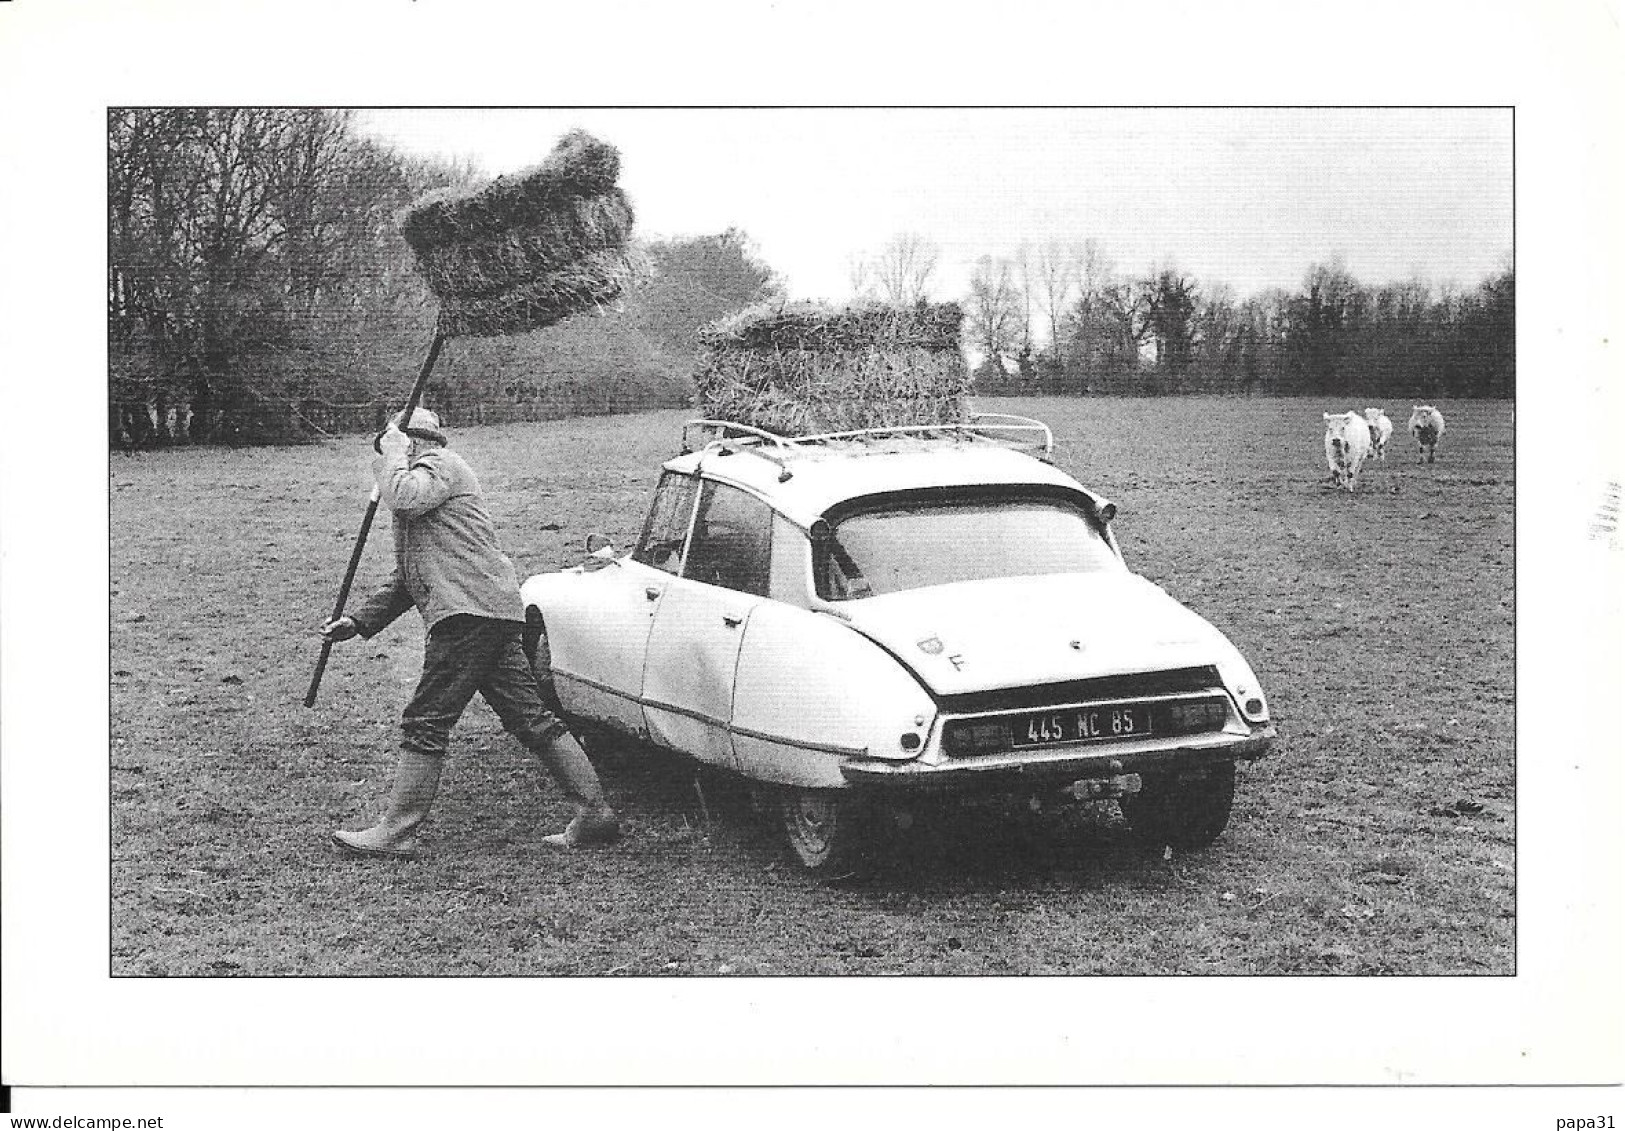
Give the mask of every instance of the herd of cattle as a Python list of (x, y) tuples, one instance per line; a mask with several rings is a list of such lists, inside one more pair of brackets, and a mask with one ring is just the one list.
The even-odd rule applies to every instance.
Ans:
[[(1393, 431), (1393, 424), (1381, 408), (1368, 408), (1363, 412), (1323, 413), (1326, 428), (1324, 446), (1333, 485), (1353, 492), (1360, 469), (1367, 458), (1386, 459), (1386, 447)], [(1434, 451), (1444, 431), (1444, 418), (1436, 407), (1414, 406), (1407, 428), (1418, 444), (1418, 462), (1434, 463)]]

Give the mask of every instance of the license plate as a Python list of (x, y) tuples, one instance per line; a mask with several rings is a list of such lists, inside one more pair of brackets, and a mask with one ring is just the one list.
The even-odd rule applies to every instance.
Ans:
[(1148, 704), (1136, 703), (1084, 708), (1072, 708), (1021, 715), (1012, 720), (1011, 737), (1014, 746), (1037, 746), (1053, 744), (1116, 740), (1145, 737), (1152, 733), (1151, 712)]

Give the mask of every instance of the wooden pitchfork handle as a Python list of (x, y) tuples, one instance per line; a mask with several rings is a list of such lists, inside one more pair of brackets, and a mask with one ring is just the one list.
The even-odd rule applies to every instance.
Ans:
[[(380, 489), (374, 485), (329, 622), (339, 620), (342, 616), (381, 498)], [(400, 418), (408, 422), (412, 414), (418, 406), (430, 375), (444, 343), (445, 336), (437, 332)], [(316, 667), (304, 699), (304, 706), (309, 708), (314, 706), (333, 645), (331, 640), (324, 640)]]

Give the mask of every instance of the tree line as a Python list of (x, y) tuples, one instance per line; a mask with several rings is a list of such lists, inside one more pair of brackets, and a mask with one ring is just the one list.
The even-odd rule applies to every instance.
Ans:
[[(408, 157), (359, 134), (349, 112), (318, 109), (112, 109), (108, 119), (108, 234), (109, 432), (115, 447), (171, 442), (260, 443), (379, 428), (420, 366), (433, 333), (437, 307), (399, 230), (399, 214), (426, 192), (474, 184), (479, 172), (465, 165)], [(782, 285), (741, 232), (731, 229), (720, 234), (643, 244), (650, 277), (617, 308), (528, 335), (448, 342), (424, 397), (449, 423), (502, 422), (687, 403), (697, 327), (734, 310), (782, 294)]]
[[(1515, 383), (1515, 275), (1510, 265), (1469, 291), (1417, 282), (1363, 285), (1338, 261), (1312, 265), (1298, 290), (1273, 289), (1241, 300), (1225, 285), (1207, 287), (1170, 265), (1131, 278), (1114, 271), (1095, 240), (1076, 245), (1049, 245), (1035, 253), (1024, 249), (1015, 258), (982, 257), (975, 266), (967, 298), (967, 338), (980, 358), (976, 387), (989, 392), (1172, 394), (1196, 392), (1290, 394), (1360, 394), (1428, 397), (1512, 397)], [(1048, 331), (1042, 345), (1035, 343), (1035, 327)]]
[[(378, 428), (422, 362), (438, 310), (398, 229), (401, 212), (426, 192), (472, 186), (480, 172), (464, 164), (406, 156), (359, 133), (349, 112), (319, 109), (135, 108), (110, 110), (108, 118), (108, 235), (109, 433), (112, 444), (276, 442)], [(1204, 287), (1172, 266), (1129, 278), (1118, 273), (1093, 241), (978, 261), (965, 296), (965, 343), (978, 362), (976, 388), (991, 393), (1361, 392), (1447, 396), (1511, 396), (1513, 385), (1513, 274), (1510, 268), (1471, 291), (1433, 290), (1423, 283), (1363, 286), (1338, 263), (1313, 266), (1296, 292), (1274, 291), (1240, 301), (1225, 287)], [(523, 336), (455, 340), (445, 349), (425, 397), (450, 423), (499, 422), (689, 403), (698, 326), (743, 307), (785, 295), (782, 281), (740, 230), (643, 244), (650, 273), (615, 309)], [(940, 254), (928, 240), (905, 232), (875, 252), (849, 259), (852, 296), (905, 304), (932, 297)]]

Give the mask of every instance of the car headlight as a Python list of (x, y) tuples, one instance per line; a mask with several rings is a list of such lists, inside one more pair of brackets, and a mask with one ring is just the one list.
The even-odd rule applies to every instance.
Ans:
[(1259, 724), (1267, 722), (1269, 718), (1268, 703), (1257, 677), (1240, 653), (1227, 640), (1224, 654), (1217, 666), (1227, 691), (1235, 701), (1243, 717), (1250, 723)]
[(1243, 686), (1238, 689), (1238, 696), (1244, 696), (1240, 699), (1242, 713), (1250, 722), (1259, 723), (1268, 721), (1268, 714), (1267, 705), (1261, 692), (1253, 691)]

